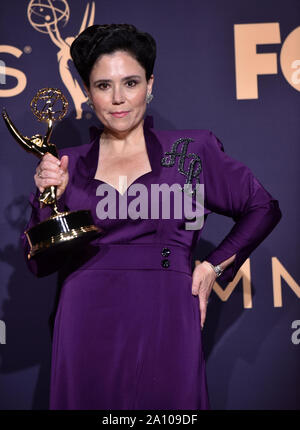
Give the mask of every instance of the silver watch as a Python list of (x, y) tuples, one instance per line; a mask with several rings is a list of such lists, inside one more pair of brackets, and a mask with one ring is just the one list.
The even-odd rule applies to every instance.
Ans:
[(215, 272), (217, 277), (219, 277), (223, 272), (223, 270), (220, 265), (217, 265), (215, 266), (209, 262), (205, 260), (213, 269)]

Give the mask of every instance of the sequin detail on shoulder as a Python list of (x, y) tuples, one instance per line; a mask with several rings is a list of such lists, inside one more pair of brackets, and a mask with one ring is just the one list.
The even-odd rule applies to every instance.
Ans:
[[(187, 153), (189, 143), (195, 140), (189, 138), (180, 138), (172, 144), (171, 151), (165, 152), (164, 156), (161, 160), (161, 165), (164, 167), (172, 167), (175, 165), (177, 157), (179, 157), (178, 164), (178, 170), (182, 175), (186, 176), (186, 184), (193, 184), (193, 179), (195, 179), (196, 183), (200, 183), (200, 178), (199, 176), (202, 170), (202, 163), (200, 158), (197, 154), (193, 153)], [(186, 159), (190, 159), (189, 165), (185, 169)], [(177, 148), (181, 145), (180, 150)]]

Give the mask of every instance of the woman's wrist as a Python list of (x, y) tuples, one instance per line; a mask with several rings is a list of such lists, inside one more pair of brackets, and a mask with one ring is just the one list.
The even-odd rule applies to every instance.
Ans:
[(218, 274), (221, 274), (223, 270), (222, 269), (220, 266), (221, 265), (215, 266), (206, 260), (205, 260), (201, 263), (204, 264), (205, 264), (210, 267), (213, 272), (215, 276), (216, 277), (221, 276)]

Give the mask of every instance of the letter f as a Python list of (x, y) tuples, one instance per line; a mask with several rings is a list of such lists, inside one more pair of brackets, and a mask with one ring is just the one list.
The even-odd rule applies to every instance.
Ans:
[(277, 74), (277, 53), (256, 53), (256, 47), (260, 44), (276, 44), (281, 42), (280, 34), (279, 23), (261, 23), (257, 24), (234, 24), (235, 56), (236, 84), (236, 95), (237, 99), (258, 99), (258, 81), (257, 76), (267, 74)]

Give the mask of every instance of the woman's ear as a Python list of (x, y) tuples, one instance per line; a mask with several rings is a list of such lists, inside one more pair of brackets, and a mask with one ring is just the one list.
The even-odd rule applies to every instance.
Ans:
[(147, 93), (149, 93), (149, 95), (152, 91), (152, 89), (154, 81), (154, 75), (152, 74), (149, 79), (147, 83)]
[(84, 82), (83, 84), (85, 91), (86, 94), (89, 99), (90, 97), (90, 93), (89, 89)]

